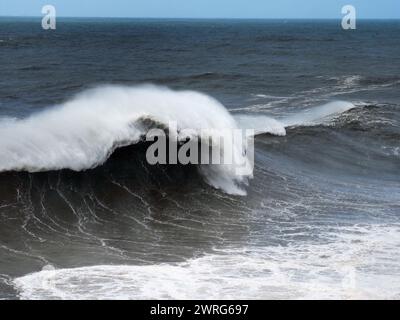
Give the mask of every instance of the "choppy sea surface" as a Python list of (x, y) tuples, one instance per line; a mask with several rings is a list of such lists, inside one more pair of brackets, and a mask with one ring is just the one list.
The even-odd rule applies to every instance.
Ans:
[[(56, 31), (42, 31), (40, 18), (0, 18), (0, 299), (380, 299), (400, 299), (400, 21), (358, 21), (357, 30), (342, 31), (339, 20), (206, 20), (58, 19)], [(195, 128), (242, 127), (257, 129), (253, 178), (239, 180), (227, 172), (194, 165), (148, 165), (145, 157), (146, 147), (139, 139), (144, 132), (143, 119), (163, 123), (173, 119), (183, 126)]]

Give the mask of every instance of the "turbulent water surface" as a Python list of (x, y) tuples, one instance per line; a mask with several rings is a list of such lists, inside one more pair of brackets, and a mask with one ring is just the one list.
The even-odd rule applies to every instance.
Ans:
[[(343, 31), (338, 21), (294, 21), (59, 19), (56, 31), (42, 31), (40, 19), (0, 18), (0, 155), (0, 299), (89, 299), (94, 298), (171, 299), (322, 298), (369, 299), (400, 298), (400, 75), (400, 21), (360, 21), (356, 31)], [(255, 130), (255, 165), (253, 174), (237, 177), (230, 168), (189, 165), (149, 165), (145, 157), (147, 145), (141, 140), (151, 125), (165, 126), (170, 121), (176, 121), (180, 128), (201, 129), (238, 128)]]

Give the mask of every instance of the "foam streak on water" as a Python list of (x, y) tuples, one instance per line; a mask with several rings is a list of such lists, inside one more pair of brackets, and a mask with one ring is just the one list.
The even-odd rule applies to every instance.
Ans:
[(230, 250), (226, 249), (178, 264), (163, 264), (143, 266), (120, 265), (116, 266), (96, 266), (71, 269), (55, 269), (51, 268), (16, 279), (14, 283), (22, 299), (375, 299), (400, 298), (400, 281), (392, 274), (400, 269), (400, 262), (394, 258), (381, 265), (376, 265), (375, 261), (386, 254), (395, 252), (400, 244), (400, 226), (356, 226), (342, 229), (340, 234), (331, 233), (332, 240), (324, 244), (308, 243), (300, 243), (287, 246), (251, 247)]

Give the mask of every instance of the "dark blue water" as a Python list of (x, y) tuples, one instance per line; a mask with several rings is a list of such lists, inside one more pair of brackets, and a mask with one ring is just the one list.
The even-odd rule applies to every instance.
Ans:
[[(0, 167), (9, 168), (10, 158), (28, 163), (57, 158), (51, 151), (42, 152), (37, 137), (47, 125), (46, 118), (40, 118), (24, 133), (17, 122), (73, 100), (80, 92), (106, 84), (125, 89), (148, 83), (180, 90), (200, 91), (220, 101), (234, 117), (244, 114), (255, 118), (265, 116), (281, 120), (296, 114), (314, 114), (318, 107), (329, 102), (344, 101), (352, 103), (355, 107), (314, 123), (302, 122), (286, 128), (286, 136), (261, 135), (256, 138), (254, 177), (246, 188), (247, 196), (230, 195), (205, 183), (194, 168), (181, 166), (151, 167), (145, 163), (143, 145), (116, 151), (105, 164), (88, 171), (55, 170), (53, 166), (39, 173), (28, 173), (29, 168), (4, 169), (0, 176), (0, 298), (276, 298), (400, 298), (399, 256), (400, 232), (400, 21), (358, 21), (357, 30), (343, 31), (339, 21), (271, 20), (187, 20), (59, 19), (55, 31), (42, 31), (39, 18), (0, 18), (0, 140)], [(72, 133), (86, 118), (65, 119)], [(110, 108), (119, 107), (121, 97), (113, 96)], [(71, 147), (61, 134), (58, 147)], [(102, 128), (99, 124), (94, 135), (101, 136)]]

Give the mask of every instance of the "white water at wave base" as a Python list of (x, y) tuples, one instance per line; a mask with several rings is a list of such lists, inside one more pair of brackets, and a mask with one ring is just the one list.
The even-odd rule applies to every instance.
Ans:
[[(254, 299), (400, 299), (400, 279), (396, 273), (400, 268), (400, 264), (397, 255), (397, 249), (400, 244), (400, 226), (375, 225), (377, 226), (358, 226), (341, 228), (330, 234), (331, 240), (325, 243), (299, 242), (288, 246), (248, 247), (241, 249), (223, 250), (181, 263), (140, 266), (119, 265), (95, 266), (71, 269), (53, 269), (49, 267), (42, 271), (15, 279), (14, 283), (21, 299)], [(384, 258), (385, 264), (378, 263)]]
[[(354, 107), (351, 103), (337, 102), (321, 107), (287, 121), (280, 121), (264, 116), (232, 116), (222, 104), (207, 95), (191, 91), (175, 91), (162, 87), (148, 85), (136, 87), (106, 86), (86, 91), (67, 102), (21, 120), (7, 119), (0, 120), (0, 171), (27, 171), (32, 172), (65, 169), (80, 171), (92, 168), (104, 163), (116, 148), (137, 143), (146, 132), (140, 120), (149, 119), (166, 126), (171, 122), (176, 122), (179, 130), (189, 129), (199, 132), (205, 129), (220, 130), (241, 128), (254, 129), (257, 133), (268, 133), (276, 135), (286, 135), (286, 125), (300, 125), (304, 122), (347, 110)], [(228, 193), (244, 195), (246, 193), (241, 186), (253, 174), (237, 175), (234, 167), (227, 165), (201, 166), (200, 171), (209, 184)], [(245, 146), (237, 145), (237, 141), (233, 141), (231, 148), (243, 162), (250, 161), (243, 153)]]

